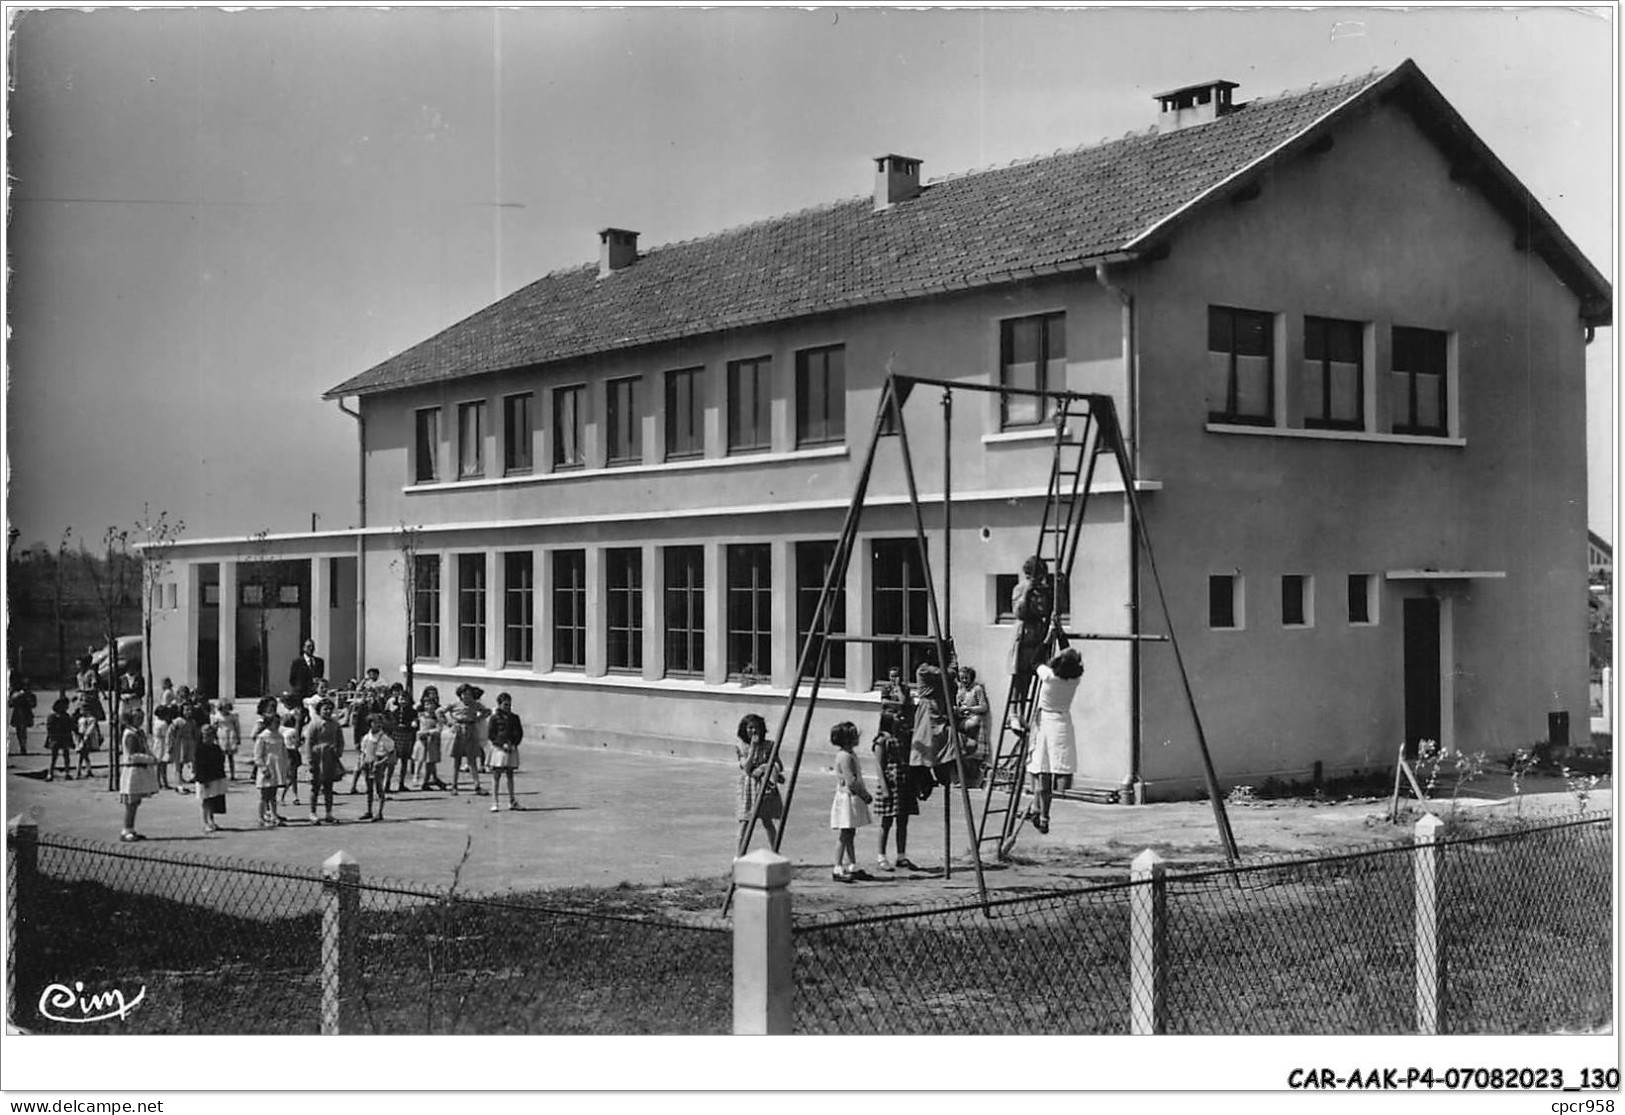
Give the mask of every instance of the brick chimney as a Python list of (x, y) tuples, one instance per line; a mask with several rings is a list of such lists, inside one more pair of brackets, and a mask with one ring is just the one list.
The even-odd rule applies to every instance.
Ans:
[(884, 210), (894, 204), (913, 198), (921, 192), (920, 174), (921, 160), (893, 154), (876, 157), (875, 199), (874, 206), (876, 211)]
[(615, 228), (607, 228), (600, 231), (601, 248), (599, 270), (600, 278), (631, 264), (638, 258), (637, 245), (638, 232)]
[(1158, 132), (1168, 132), (1191, 126), (1209, 122), (1234, 110), (1231, 91), (1239, 87), (1237, 83), (1220, 79), (1190, 85), (1154, 95), (1161, 107), (1158, 123)]

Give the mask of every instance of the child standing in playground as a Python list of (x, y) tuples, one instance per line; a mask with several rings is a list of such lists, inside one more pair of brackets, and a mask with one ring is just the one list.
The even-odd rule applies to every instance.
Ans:
[(76, 770), (81, 778), (90, 778), (93, 771), (91, 754), (100, 749), (103, 739), (99, 723), (82, 709), (75, 730), (78, 760)]
[(489, 763), (493, 781), (491, 812), (498, 812), (502, 781), (506, 775), (508, 790), (508, 809), (519, 810), (514, 789), (514, 775), (519, 766), (518, 749), (523, 736), (522, 725), (517, 715), (512, 712), (512, 699), (509, 693), (503, 692), (496, 697), (497, 709), (490, 717), (488, 734), (491, 747), (491, 757)]
[(286, 768), (286, 779), (280, 783), (282, 800), (286, 800), (289, 789), (292, 789), (294, 806), (300, 804), (298, 781), (306, 749), (300, 731), (302, 704), (293, 693), (284, 693), (281, 698), (281, 710), (278, 730), (284, 751), (284, 761)]
[(203, 832), (208, 833), (219, 831), (216, 816), (226, 813), (227, 774), (225, 754), (219, 744), (217, 727), (211, 722), (203, 727), (194, 755), (194, 777), (201, 813)]
[(873, 798), (863, 778), (855, 753), (860, 737), (857, 727), (849, 721), (842, 721), (831, 729), (831, 742), (839, 751), (834, 765), (837, 782), (830, 814), (830, 827), (838, 832), (837, 852), (832, 874), (834, 881), (844, 883), (873, 878), (856, 867), (855, 844), (855, 830), (870, 823), (868, 807)]
[(741, 840), (745, 828), (754, 817), (760, 821), (770, 844), (778, 841), (774, 822), (782, 818), (782, 798), (778, 786), (783, 780), (781, 765), (775, 762), (769, 769), (772, 745), (766, 734), (766, 722), (760, 715), (752, 713), (742, 717), (737, 729), (736, 756), (740, 769), (737, 797), (737, 819), (741, 825)]
[(158, 789), (170, 788), (168, 780), (168, 768), (170, 757), (170, 739), (173, 722), (178, 712), (173, 705), (164, 704), (155, 710), (153, 735), (150, 748), (150, 756), (154, 761), (154, 772)]
[(894, 871), (894, 864), (887, 857), (888, 840), (894, 825), (896, 832), (896, 869), (918, 870), (906, 856), (907, 835), (909, 818), (919, 812), (914, 784), (909, 765), (910, 744), (898, 735), (896, 718), (893, 712), (886, 710), (881, 713), (879, 730), (872, 744), (881, 779), (881, 790), (877, 805), (879, 819), (879, 836), (877, 866), (884, 871)]
[(230, 700), (221, 698), (211, 716), (211, 722), (215, 729), (219, 747), (225, 757), (227, 768), (227, 776), (231, 781), (236, 781), (235, 758), (240, 746), (240, 722)]
[(275, 827), (284, 823), (278, 812), (277, 801), (278, 790), (290, 780), (287, 761), (287, 753), (282, 741), (281, 722), (275, 697), (264, 697), (256, 708), (259, 719), (253, 742), (254, 779), (259, 793), (259, 818), (261, 827)]
[[(361, 818), (366, 821), (382, 820), (394, 754), (394, 743), (389, 732), (389, 718), (386, 712), (369, 713), (369, 729), (361, 738), (357, 749), (360, 771), (366, 785), (367, 807)], [(373, 803), (376, 795), (376, 811)]]
[(442, 715), (437, 687), (427, 686), (421, 695), (417, 710), (418, 724), (418, 744), (422, 751), (421, 771), (418, 790), (447, 789), (447, 785), (440, 778), (437, 771), (441, 750)]
[(57, 756), (61, 755), (64, 780), (72, 780), (71, 757), (75, 732), (75, 722), (69, 711), (70, 703), (66, 697), (59, 697), (53, 702), (52, 709), (46, 720), (46, 745), (48, 756), (47, 781), (54, 781)]

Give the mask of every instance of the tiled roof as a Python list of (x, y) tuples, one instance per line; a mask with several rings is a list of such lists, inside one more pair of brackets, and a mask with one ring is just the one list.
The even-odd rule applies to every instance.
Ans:
[(1314, 124), (1407, 75), (1426, 81), (1409, 61), (1397, 69), (1249, 102), (1213, 122), (1161, 134), (1152, 131), (929, 183), (918, 196), (875, 213), (871, 197), (853, 199), (650, 250), (630, 265), (600, 280), (596, 263), (549, 274), (420, 343), (331, 389), (327, 397), (366, 394), (750, 326), (848, 307), (1011, 281), (1150, 247), (1154, 237), (1289, 142), (1301, 143)]

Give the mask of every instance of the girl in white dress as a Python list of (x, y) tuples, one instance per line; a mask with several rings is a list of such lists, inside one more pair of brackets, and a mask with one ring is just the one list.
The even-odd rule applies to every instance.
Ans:
[(1076, 769), (1076, 743), (1070, 708), (1081, 681), (1083, 667), (1079, 651), (1068, 648), (1036, 669), (1039, 683), (1028, 770), (1037, 783), (1035, 804), (1028, 816), (1040, 833), (1048, 833), (1053, 790), (1069, 788)]
[(853, 722), (844, 721), (831, 728), (831, 743), (840, 750), (835, 763), (837, 782), (830, 814), (830, 827), (838, 831), (837, 853), (832, 875), (834, 881), (845, 883), (873, 878), (856, 867), (855, 842), (855, 829), (870, 824), (868, 806), (873, 798), (866, 785), (854, 751), (859, 741), (859, 731)]

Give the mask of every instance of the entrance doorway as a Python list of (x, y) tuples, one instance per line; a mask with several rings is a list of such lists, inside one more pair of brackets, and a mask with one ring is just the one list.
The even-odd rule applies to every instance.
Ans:
[(1407, 598), (1403, 602), (1405, 733), (1405, 756), (1412, 761), (1417, 757), (1419, 740), (1426, 739), (1442, 742), (1441, 699), (1441, 647), (1440, 602), (1436, 597)]

